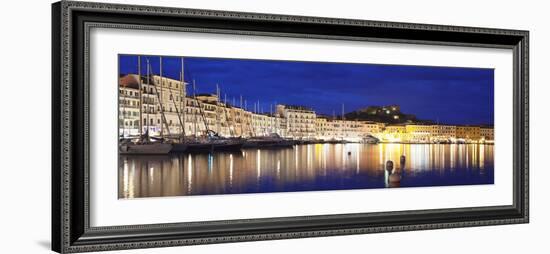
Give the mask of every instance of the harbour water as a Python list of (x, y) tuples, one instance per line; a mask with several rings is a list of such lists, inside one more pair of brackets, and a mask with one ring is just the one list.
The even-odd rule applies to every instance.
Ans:
[[(252, 193), (308, 191), (381, 188), (486, 184), (494, 184), (494, 146), (483, 144), (312, 144), (300, 145), (285, 149), (245, 149), (236, 153), (192, 154), (179, 154), (156, 156), (119, 156), (119, 198), (132, 198), (201, 195)], [(388, 174), (384, 167), (385, 161), (390, 160), (400, 169), (400, 155), (405, 155), (406, 159), (400, 184), (388, 184)]]

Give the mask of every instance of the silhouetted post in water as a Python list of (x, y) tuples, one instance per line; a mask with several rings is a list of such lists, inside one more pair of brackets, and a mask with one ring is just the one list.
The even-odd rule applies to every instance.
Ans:
[(392, 173), (393, 167), (393, 161), (389, 160), (386, 163), (386, 171), (388, 171), (388, 175), (390, 175)]
[(393, 161), (390, 161), (390, 160), (386, 162), (386, 169), (390, 174), (388, 179), (390, 184), (390, 187), (396, 187), (400, 185), (394, 185), (400, 183), (401, 178), (399, 170), (394, 170), (393, 163)]

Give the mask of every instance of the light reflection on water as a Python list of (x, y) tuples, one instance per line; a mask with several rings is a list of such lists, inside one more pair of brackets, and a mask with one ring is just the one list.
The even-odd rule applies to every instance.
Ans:
[(460, 185), (471, 184), (492, 184), (494, 176), (493, 169), (493, 145), (471, 144), (316, 144), (296, 146), (292, 148), (277, 150), (246, 149), (236, 153), (188, 154), (157, 156), (119, 156), (119, 198), (128, 198), (243, 193), (354, 189), (397, 187), (387, 183), (388, 174), (384, 167), (386, 160), (393, 160), (396, 167), (400, 167), (400, 155), (406, 155), (406, 161), (399, 187)]

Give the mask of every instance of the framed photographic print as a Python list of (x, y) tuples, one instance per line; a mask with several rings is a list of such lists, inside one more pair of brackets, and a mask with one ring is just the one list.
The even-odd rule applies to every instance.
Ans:
[(52, 250), (63, 253), (354, 234), (522, 223), (528, 223), (529, 186), (528, 181), (528, 31), (264, 14), (63, 1), (52, 5)]

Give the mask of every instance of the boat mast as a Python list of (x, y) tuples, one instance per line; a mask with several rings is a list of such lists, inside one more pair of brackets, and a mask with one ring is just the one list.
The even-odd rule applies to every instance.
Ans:
[[(197, 114), (196, 110), (194, 110), (194, 133), (195, 139), (197, 136), (197, 121), (198, 123)], [(195, 85), (195, 81), (193, 78), (193, 85), (192, 83), (193, 89), (193, 97), (194, 101), (193, 105), (198, 107), (198, 103), (196, 98)]]
[[(172, 88), (170, 86), (168, 89), (170, 94), (171, 100), (175, 108), (179, 123), (182, 128), (182, 132), (179, 134), (185, 136), (185, 134), (184, 125), (179, 111), (178, 106), (175, 101), (175, 97), (172, 92)], [(182, 83), (182, 86), (184, 86), (183, 77), (183, 72), (181, 72), (180, 74), (180, 78)], [(183, 57), (182, 59), (182, 65), (183, 63)], [(182, 71), (183, 71), (183, 67), (182, 66)], [(181, 107), (181, 104), (180, 105)]]
[(345, 135), (345, 124), (344, 109), (344, 103), (342, 103), (342, 128), (343, 126), (342, 133), (342, 139), (344, 139)]
[[(252, 128), (252, 122), (253, 112), (251, 112), (250, 117), (251, 118), (247, 120), (249, 120), (247, 126), (248, 126), (248, 130), (250, 134), (251, 137), (255, 135), (254, 134)], [(247, 101), (245, 98), (244, 103), (244, 111), (246, 112), (248, 108), (247, 107)]]
[[(199, 111), (203, 119), (203, 120), (205, 127), (205, 132), (208, 133), (209, 129), (208, 124), (206, 120), (205, 115), (200, 102), (195, 98), (195, 99), (199, 108)], [(195, 80), (193, 80), (193, 83), (194, 91), (196, 87), (195, 84)], [(194, 92), (195, 95), (195, 91)]]
[[(153, 84), (153, 86), (155, 90), (155, 94), (157, 95), (157, 99), (159, 100), (160, 109), (161, 117), (162, 121), (165, 125), (167, 129), (168, 134), (170, 137), (170, 129), (168, 128), (168, 124), (167, 124), (165, 115), (163, 109), (161, 101), (161, 97), (160, 96), (157, 87), (156, 89), (156, 85)], [(161, 124), (161, 137), (165, 137), (163, 135), (162, 127), (162, 123)], [(160, 80), (161, 82), (161, 88), (162, 86), (162, 75)], [(162, 63), (162, 59), (161, 57), (161, 61)], [(162, 64), (161, 65), (162, 67)], [(162, 71), (162, 68), (161, 69)]]
[(140, 141), (143, 133), (143, 122), (142, 113), (143, 103), (142, 86), (141, 67), (141, 56), (138, 56), (138, 76), (139, 96), (139, 131)]
[(258, 108), (255, 102), (254, 103), (254, 109), (253, 114), (251, 114), (250, 124), (251, 128), (252, 136), (257, 136), (256, 128), (255, 124), (257, 124), (257, 122), (255, 122), (254, 118), (257, 118), (257, 114), (258, 110), (257, 108)]
[[(146, 132), (148, 137), (149, 135), (149, 113), (150, 109), (149, 104), (146, 109), (146, 125), (147, 130)], [(147, 64), (147, 88), (150, 88), (150, 76), (149, 72), (150, 72), (149, 64), (149, 60), (150, 59), (146, 58)], [(147, 95), (147, 90), (146, 93)]]
[(229, 108), (229, 107), (227, 104), (227, 94), (225, 94), (223, 111), (224, 111), (225, 116), (225, 120), (227, 127), (228, 131), (229, 129), (229, 134), (231, 137), (236, 136), (234, 133), (233, 129), (230, 127), (233, 127), (235, 123), (235, 119), (233, 119), (233, 123), (231, 126), (229, 123), (229, 116), (227, 112)]
[[(264, 133), (262, 133), (262, 131), (261, 124), (257, 122), (258, 124), (257, 132), (258, 130), (261, 136), (264, 136), (265, 133), (265, 128), (263, 131)], [(258, 98), (258, 110), (259, 114), (257, 115), (263, 114), (263, 109), (260, 105), (260, 101)], [(260, 119), (262, 118), (258, 118), (258, 120)]]
[(183, 129), (182, 134), (183, 132), (183, 136), (185, 139), (185, 130), (186, 112), (187, 105), (186, 100), (186, 86), (184, 76), (184, 59), (182, 56), (181, 61), (181, 73), (182, 91), (182, 98), (181, 103), (183, 103), (183, 113), (182, 111), (183, 119)]
[(216, 84), (216, 95), (217, 99), (216, 106), (216, 131), (218, 134), (221, 133), (221, 125), (220, 114), (219, 109), (221, 104), (221, 100), (220, 95), (221, 97), (219, 86), (220, 85)]
[[(159, 71), (160, 79), (160, 96), (157, 92), (157, 96), (159, 96), (159, 100), (160, 108), (161, 112), (164, 112), (164, 104), (162, 100), (163, 98), (163, 82), (162, 78), (163, 78), (162, 72), (163, 74), (162, 58), (163, 57), (159, 56), (159, 63), (160, 73)], [(162, 138), (163, 136), (164, 129), (162, 126), (162, 122), (160, 128), (160, 134)], [(162, 113), (161, 117), (164, 120), (163, 116), (164, 114)]]
[(239, 116), (240, 120), (240, 136), (243, 136), (243, 126), (244, 122), (243, 121), (244, 115), (243, 102), (243, 98), (241, 94), (240, 97), (240, 108), (242, 112), (241, 112)]
[(256, 129), (254, 125), (255, 123), (254, 118), (257, 118), (257, 112), (258, 114), (257, 106), (256, 102), (254, 102), (253, 107), (253, 114), (251, 116), (251, 126), (253, 134), (251, 135), (256, 136), (257, 136)]
[(272, 106), (274, 105), (270, 104), (270, 129), (269, 127), (270, 131), (269, 135), (271, 135), (273, 132), (273, 108)]
[(277, 103), (275, 100), (274, 105), (274, 113), (273, 111), (275, 133), (278, 135), (279, 135), (279, 120), (277, 114), (278, 116), (277, 111)]
[[(126, 116), (125, 118), (126, 113), (125, 108), (126, 110), (126, 89), (123, 89), (122, 94), (122, 99), (123, 97), (122, 104), (122, 109), (123, 107), (122, 114), (122, 123), (123, 127), (122, 128), (123, 130), (122, 137), (125, 137), (126, 127), (126, 123), (125, 125)], [(126, 84), (123, 83), (123, 87), (125, 88), (127, 87)], [(119, 86), (120, 88), (120, 84), (119, 82)], [(120, 102), (119, 103), (120, 105)]]
[[(228, 124), (228, 117), (226, 109), (227, 109), (227, 94), (224, 93), (224, 107), (221, 108), (223, 109), (225, 116), (225, 122), (227, 126), (228, 131), (229, 130), (231, 136), (231, 132)], [(221, 122), (220, 123), (221, 128), (223, 128), (223, 126)]]

